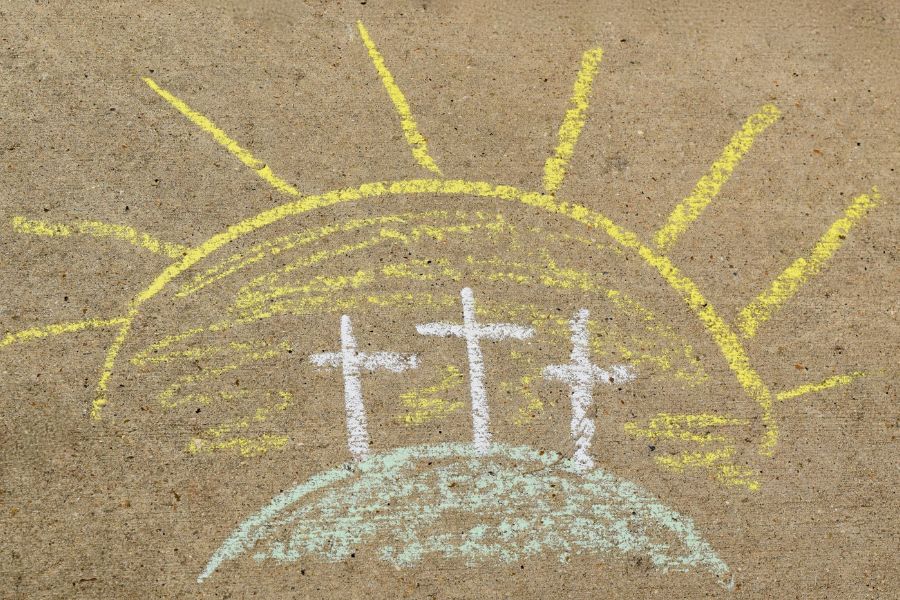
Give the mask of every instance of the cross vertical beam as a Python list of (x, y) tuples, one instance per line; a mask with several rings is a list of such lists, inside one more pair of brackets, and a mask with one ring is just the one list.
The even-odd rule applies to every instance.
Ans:
[(486, 390), (484, 382), (485, 378), (484, 360), (480, 340), (500, 341), (506, 339), (524, 340), (530, 338), (535, 331), (531, 328), (508, 323), (499, 323), (479, 324), (476, 318), (475, 301), (473, 291), (467, 287), (461, 290), (461, 300), (463, 312), (463, 324), (455, 324), (440, 322), (421, 324), (416, 327), (419, 334), (446, 337), (457, 337), (465, 339), (469, 365), (469, 374), (473, 435), (476, 450), (480, 453), (487, 453), (491, 440), (489, 410)]
[(579, 470), (586, 471), (595, 467), (590, 453), (590, 449), (595, 431), (594, 421), (587, 416), (587, 411), (593, 401), (593, 387), (598, 383), (610, 383), (633, 380), (633, 374), (628, 366), (613, 366), (609, 372), (591, 363), (588, 326), (589, 314), (588, 309), (580, 309), (570, 321), (572, 349), (569, 364), (551, 365), (544, 368), (542, 374), (545, 379), (560, 381), (570, 386), (571, 418), (571, 434), (575, 443), (574, 462)]
[(367, 426), (367, 420), (363, 400), (361, 381), (361, 370), (374, 371), (381, 368), (397, 373), (418, 367), (418, 357), (414, 354), (405, 355), (393, 352), (383, 352), (367, 353), (359, 352), (350, 317), (344, 314), (341, 318), (341, 328), (340, 332), (341, 348), (340, 352), (322, 352), (309, 357), (311, 362), (319, 367), (341, 368), (344, 384), (344, 392), (346, 423), (348, 434), (348, 447), (355, 460), (361, 461), (368, 457), (370, 441)]

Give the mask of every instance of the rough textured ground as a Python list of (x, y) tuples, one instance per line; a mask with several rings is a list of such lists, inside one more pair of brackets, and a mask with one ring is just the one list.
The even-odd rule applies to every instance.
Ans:
[[(900, 10), (893, 2), (583, 2), (132, 2), (71, 2), (4, 2), (0, 14), (0, 335), (53, 324), (118, 319), (161, 272), (233, 224), (296, 200), (284, 186), (312, 195), (369, 183), (437, 177), (431, 163), (448, 179), (514, 186), (519, 196), (454, 183), (439, 191), (408, 188), (290, 216), (211, 249), (140, 306), (107, 384), (101, 419), (91, 417), (105, 360), (121, 324), (5, 339), (0, 356), (0, 596), (6, 598), (272, 597), (421, 598), (586, 598), (590, 597), (887, 598), (898, 596), (898, 309)], [(293, 563), (234, 561), (199, 585), (196, 578), (230, 532), (279, 494), (348, 461), (340, 376), (303, 363), (309, 353), (336, 350), (339, 314), (352, 314), (361, 349), (419, 351), (425, 362), (415, 375), (365, 374), (363, 384), (374, 451), (471, 439), (466, 359), (461, 341), (417, 337), (416, 323), (461, 319), (458, 300), (461, 286), (473, 286), (484, 319), (535, 323), (535, 341), (485, 345), (493, 435), (506, 444), (565, 454), (572, 452), (567, 387), (540, 381), (538, 367), (568, 360), (567, 320), (580, 307), (591, 308), (596, 362), (636, 364), (633, 384), (595, 388), (593, 456), (603, 470), (635, 484), (675, 512), (687, 516), (735, 577), (729, 592), (703, 569), (664, 573), (640, 553), (529, 554), (519, 562), (468, 561), (436, 554), (404, 568), (379, 559), (378, 545), (363, 545), (342, 561), (307, 555)], [(861, 193), (879, 199), (850, 230), (834, 232), (840, 247), (742, 346), (750, 367), (772, 394), (847, 374), (866, 375), (777, 403), (767, 416), (706, 312), (708, 305), (736, 332), (739, 312), (820, 239)], [(548, 210), (549, 202), (575, 202), (604, 215), (647, 245), (749, 117), (770, 103), (780, 110), (700, 217), (663, 253), (704, 295), (693, 307), (659, 267), (607, 227)], [(583, 126), (555, 198), (527, 194), (544, 191), (544, 161), (553, 154), (585, 50), (603, 48)], [(387, 219), (273, 253), (192, 295), (178, 291), (294, 234), (382, 216)], [(432, 163), (413, 153), (356, 22), (361, 19), (407, 101)], [(204, 115), (261, 161), (249, 168), (141, 80), (148, 77)], [(707, 467), (671, 468), (685, 453), (710, 451), (704, 436), (721, 436)], [(715, 415), (669, 422), (673, 436), (651, 435), (658, 415)], [(482, 515), (458, 514), (459, 531), (471, 531)], [(780, 431), (772, 453), (761, 451), (774, 425)], [(153, 343), (201, 327), (163, 349)]]

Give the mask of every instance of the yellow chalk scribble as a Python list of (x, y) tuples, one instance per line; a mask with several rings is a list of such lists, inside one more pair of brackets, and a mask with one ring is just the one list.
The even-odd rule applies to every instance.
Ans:
[(12, 227), (17, 233), (51, 237), (67, 237), (72, 235), (79, 234), (100, 238), (111, 238), (124, 241), (134, 246), (156, 253), (163, 254), (173, 259), (180, 259), (187, 253), (188, 247), (183, 245), (162, 241), (146, 233), (140, 232), (129, 226), (113, 224), (95, 221), (77, 221), (68, 224), (31, 220), (18, 216), (12, 219)]
[[(405, 262), (389, 264), (382, 268), (382, 272), (385, 276), (402, 278), (414, 281), (434, 281), (438, 280), (451, 281), (459, 281), (462, 277), (461, 272), (449, 266), (449, 262), (445, 259), (425, 260), (411, 259)], [(432, 272), (431, 266), (436, 265), (440, 268), (440, 272)]]
[(300, 192), (296, 188), (275, 175), (268, 165), (254, 157), (252, 153), (241, 146), (213, 123), (210, 119), (193, 109), (183, 101), (168, 91), (159, 86), (155, 81), (145, 76), (143, 80), (150, 88), (193, 123), (213, 137), (217, 142), (265, 181), (278, 191), (294, 196), (299, 196)]
[(726, 485), (733, 486), (742, 486), (752, 491), (757, 491), (760, 487), (759, 481), (755, 479), (753, 470), (747, 467), (734, 464), (735, 447), (726, 447), (717, 450), (705, 452), (683, 452), (674, 456), (661, 456), (656, 458), (656, 462), (665, 468), (680, 474), (689, 469), (703, 469), (712, 473), (716, 480)]
[(400, 118), (402, 128), (408, 144), (414, 157), (419, 165), (440, 176), (442, 173), (429, 153), (426, 139), (420, 132), (412, 114), (410, 107), (403, 93), (397, 85), (393, 76), (387, 67), (383, 58), (362, 22), (357, 20), (357, 27), (374, 66)]
[(257, 340), (248, 342), (230, 342), (226, 344), (201, 346), (196, 346), (183, 350), (159, 354), (158, 350), (160, 346), (159, 342), (151, 346), (151, 350), (142, 351), (130, 359), (131, 364), (139, 365), (159, 363), (166, 363), (181, 360), (195, 360), (237, 353), (245, 354), (269, 345), (265, 342)]
[(745, 338), (754, 337), (761, 325), (765, 322), (792, 297), (809, 278), (818, 274), (831, 257), (835, 254), (852, 228), (863, 219), (868, 212), (878, 204), (880, 196), (876, 188), (872, 188), (871, 194), (862, 194), (853, 199), (845, 211), (844, 216), (834, 222), (814, 246), (808, 257), (799, 257), (774, 280), (768, 290), (760, 294), (756, 299), (741, 310), (737, 318), (738, 326)]
[(252, 392), (248, 390), (219, 391), (211, 394), (206, 392), (196, 393), (184, 393), (185, 388), (189, 389), (199, 383), (204, 383), (236, 370), (240, 367), (249, 363), (267, 361), (291, 351), (291, 346), (285, 342), (274, 345), (265, 343), (247, 344), (247, 350), (240, 352), (236, 362), (180, 376), (160, 393), (157, 398), (161, 405), (166, 408), (175, 408), (181, 405), (190, 403), (209, 404), (214, 400), (229, 401), (246, 397)]
[[(391, 215), (349, 220), (339, 224), (329, 225), (280, 237), (257, 244), (244, 252), (233, 254), (226, 259), (194, 276), (191, 281), (182, 285), (175, 296), (182, 297), (194, 293), (205, 287), (269, 257), (283, 254), (295, 248), (312, 243), (336, 233), (351, 232), (362, 228), (389, 223), (405, 223), (409, 213), (400, 215)], [(435, 216), (439, 213), (421, 213), (421, 214)]]
[(568, 163), (573, 155), (575, 146), (586, 121), (585, 114), (589, 106), (589, 102), (593, 81), (597, 73), (602, 57), (602, 49), (597, 48), (586, 51), (583, 55), (580, 69), (573, 87), (573, 92), (569, 102), (570, 107), (567, 111), (558, 133), (558, 143), (553, 156), (548, 158), (545, 163), (543, 183), (545, 190), (552, 195), (558, 190), (565, 176)]
[(74, 322), (59, 323), (35, 327), (15, 332), (7, 333), (0, 341), (0, 348), (13, 344), (27, 342), (48, 337), (69, 333), (74, 333), (94, 329), (113, 327), (121, 325), (127, 320), (124, 316), (110, 319), (91, 319)]
[(731, 418), (712, 414), (678, 414), (660, 413), (648, 421), (647, 427), (640, 427), (634, 422), (628, 422), (624, 424), (625, 431), (634, 437), (642, 437), (653, 440), (668, 439), (685, 441), (703, 444), (714, 442), (724, 442), (728, 440), (724, 435), (711, 433), (709, 429), (717, 427), (743, 425), (749, 424), (747, 420)]
[(133, 322), (138, 313), (137, 307), (132, 307), (126, 316), (119, 322), (119, 330), (115, 338), (107, 350), (102, 369), (96, 388), (96, 394), (93, 401), (90, 415), (92, 419), (99, 420), (104, 407), (108, 402), (107, 394), (108, 392), (108, 386), (117, 357), (129, 333)]
[(360, 270), (350, 276), (340, 275), (332, 277), (323, 275), (317, 276), (298, 285), (276, 285), (272, 278), (264, 276), (241, 289), (235, 302), (235, 309), (242, 318), (258, 318), (282, 311), (282, 304), (278, 301), (285, 297), (315, 293), (325, 293), (341, 290), (358, 288), (373, 281), (375, 276), (369, 271)]
[(853, 380), (867, 376), (865, 372), (854, 372), (852, 373), (830, 377), (818, 383), (801, 385), (792, 389), (780, 392), (776, 396), (777, 401), (784, 401), (796, 398), (800, 396), (850, 384)]
[(700, 445), (716, 444), (723, 446), (716, 449), (692, 452), (684, 452), (669, 456), (656, 456), (655, 461), (665, 469), (681, 474), (688, 469), (703, 469), (708, 471), (721, 483), (732, 486), (742, 486), (756, 492), (760, 486), (751, 469), (734, 464), (735, 449), (733, 436), (723, 433), (713, 433), (713, 429), (722, 427), (745, 426), (749, 424), (748, 420), (706, 413), (696, 414), (679, 414), (659, 413), (648, 421), (644, 428), (633, 422), (624, 423), (624, 430), (630, 435), (656, 441), (672, 440)]
[(398, 418), (407, 425), (421, 424), (434, 419), (442, 418), (463, 407), (464, 403), (460, 401), (449, 401), (442, 396), (448, 392), (458, 387), (463, 381), (463, 376), (459, 368), (454, 365), (448, 365), (444, 367), (442, 380), (433, 385), (402, 393), (399, 397), (408, 411)]
[(286, 435), (263, 434), (256, 437), (234, 437), (219, 439), (213, 435), (212, 439), (195, 438), (188, 446), (186, 451), (192, 454), (226, 451), (237, 451), (241, 456), (248, 457), (260, 456), (271, 450), (283, 449), (289, 440)]
[[(350, 220), (340, 223), (302, 231), (263, 242), (244, 252), (234, 254), (217, 264), (194, 276), (190, 282), (183, 284), (175, 295), (179, 297), (190, 295), (217, 281), (230, 276), (268, 257), (286, 254), (293, 249), (322, 240), (337, 233), (347, 233), (382, 225), (377, 234), (362, 242), (345, 245), (333, 251), (319, 251), (297, 260), (281, 269), (278, 273), (284, 273), (322, 261), (337, 255), (355, 252), (383, 243), (394, 241), (405, 244), (426, 237), (442, 241), (447, 235), (455, 233), (469, 233), (483, 228), (496, 233), (515, 230), (499, 213), (489, 220), (482, 212), (468, 213), (464, 211), (428, 211), (416, 213), (403, 213)], [(453, 217), (470, 222), (465, 224), (442, 226), (433, 225), (409, 226), (414, 221), (441, 219), (445, 220)], [(549, 232), (537, 231), (547, 237), (554, 237)]]
[[(361, 242), (341, 245), (337, 250), (320, 250), (286, 263), (277, 269), (255, 279), (241, 289), (233, 311), (238, 321), (267, 318), (279, 314), (308, 314), (326, 306), (350, 308), (346, 301), (311, 295), (345, 289), (345, 284), (329, 291), (322, 288), (323, 278), (347, 283), (347, 277), (322, 275), (311, 281), (286, 282), (282, 277), (300, 268), (371, 247), (372, 243), (388, 240), (407, 245), (427, 236), (441, 242), (452, 236), (467, 236), (480, 232), (491, 235), (503, 232), (513, 237), (508, 242), (514, 242), (531, 257), (527, 262), (515, 262), (501, 259), (470, 256), (466, 257), (467, 271), (453, 266), (445, 259), (413, 259), (383, 265), (380, 275), (411, 281), (455, 281), (463, 278), (463, 273), (484, 281), (542, 285), (566, 290), (575, 289), (606, 294), (625, 314), (632, 314), (639, 319), (639, 326), (652, 336), (659, 336), (667, 341), (632, 336), (627, 342), (617, 342), (621, 357), (635, 365), (648, 361), (663, 370), (673, 370), (677, 378), (693, 386), (708, 379), (690, 345), (682, 343), (670, 328), (656, 321), (648, 310), (623, 294), (605, 288), (594, 282), (603, 280), (601, 275), (560, 266), (540, 244), (534, 251), (535, 241), (518, 242), (517, 229), (508, 223), (501, 213), (491, 216), (457, 211), (455, 216), (469, 222), (441, 225), (411, 225), (421, 214), (393, 215), (330, 225), (327, 232), (322, 228), (285, 237), (283, 243), (251, 249), (247, 254), (233, 255), (219, 265), (232, 265), (223, 271), (218, 265), (206, 271), (216, 277), (221, 276), (247, 261), (258, 262), (265, 254), (280, 255), (282, 263), (288, 259), (287, 251), (297, 247), (299, 241), (315, 237), (317, 241), (336, 233), (376, 226), (388, 222), (406, 227), (381, 227), (375, 236)], [(360, 273), (353, 287), (372, 284), (379, 273)], [(537, 228), (521, 229), (544, 239), (569, 240)], [(568, 323), (562, 318), (563, 339), (568, 339)], [(678, 347), (665, 342), (678, 341)]]
[[(519, 407), (517, 416), (514, 422), (517, 426), (522, 426), (533, 420), (537, 415), (545, 409), (546, 404), (534, 390), (535, 382), (541, 380), (540, 373), (540, 369), (535, 373), (527, 374), (520, 377), (518, 383), (515, 388), (518, 393), (525, 402), (525, 404)], [(513, 386), (501, 382), (501, 389), (508, 389)], [(527, 364), (533, 361), (526, 361)], [(555, 405), (552, 401), (550, 405)]]
[(657, 248), (663, 252), (668, 251), (677, 239), (701, 214), (730, 178), (735, 167), (751, 147), (756, 137), (769, 126), (777, 121), (781, 114), (777, 107), (768, 103), (747, 119), (740, 130), (736, 132), (720, 156), (712, 165), (708, 173), (698, 181), (692, 193), (673, 209), (666, 224), (656, 232), (654, 240)]
[[(287, 435), (265, 434), (250, 437), (236, 434), (248, 430), (252, 424), (266, 421), (269, 417), (273, 410), (284, 411), (293, 401), (293, 397), (289, 392), (279, 391), (278, 396), (281, 401), (271, 407), (258, 407), (252, 417), (243, 417), (206, 429), (201, 437), (195, 438), (188, 444), (186, 451), (191, 454), (220, 452), (221, 451), (236, 451), (242, 456), (246, 457), (259, 456), (271, 450), (285, 449), (289, 439)], [(267, 397), (272, 395), (266, 392)]]

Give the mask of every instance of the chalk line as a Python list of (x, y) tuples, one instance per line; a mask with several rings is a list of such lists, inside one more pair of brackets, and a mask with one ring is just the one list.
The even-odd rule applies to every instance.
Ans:
[(12, 227), (18, 233), (51, 237), (67, 237), (77, 234), (81, 234), (99, 238), (112, 238), (124, 241), (134, 246), (175, 259), (180, 259), (187, 253), (188, 247), (180, 244), (163, 241), (149, 234), (137, 231), (133, 227), (96, 221), (77, 221), (70, 223), (53, 223), (44, 221), (27, 219), (21, 216), (17, 216), (12, 218)]
[(751, 338), (756, 334), (760, 326), (793, 297), (807, 280), (820, 272), (825, 265), (839, 249), (848, 234), (878, 203), (880, 196), (876, 188), (872, 188), (871, 194), (863, 194), (854, 198), (846, 209), (843, 217), (836, 220), (818, 240), (807, 257), (800, 257), (793, 261), (772, 283), (770, 287), (739, 312), (737, 322), (739, 328), (745, 338)]
[(721, 155), (711, 166), (709, 172), (698, 181), (692, 193), (672, 210), (665, 225), (657, 231), (654, 238), (657, 248), (663, 252), (668, 251), (677, 239), (702, 213), (730, 178), (734, 169), (751, 147), (756, 137), (769, 126), (777, 121), (781, 114), (778, 108), (771, 104), (767, 104), (747, 119), (740, 130), (735, 133)]
[(847, 385), (859, 378), (866, 377), (867, 373), (858, 371), (856, 372), (830, 377), (820, 382), (801, 385), (794, 388), (777, 393), (776, 400), (780, 401), (784, 401), (796, 398), (806, 394), (813, 393), (841, 386)]
[(161, 87), (151, 78), (145, 77), (141, 79), (156, 93), (198, 127), (212, 136), (217, 142), (265, 181), (278, 191), (293, 196), (299, 196), (300, 192), (296, 188), (274, 174), (266, 163), (256, 158), (253, 154), (227, 135), (223, 130), (219, 128), (207, 117), (193, 109), (183, 101), (168, 91)]
[(89, 319), (80, 321), (59, 323), (34, 327), (14, 332), (6, 333), (0, 341), (0, 348), (14, 344), (27, 342), (48, 337), (94, 329), (113, 327), (123, 324), (127, 319), (126, 317), (116, 317), (109, 319)]
[(441, 177), (442, 173), (429, 153), (426, 139), (420, 132), (409, 105), (406, 99), (386, 65), (383, 57), (378, 50), (368, 31), (361, 21), (357, 21), (357, 27), (377, 73), (381, 79), (385, 89), (393, 104), (399, 116), (404, 134), (413, 156), (419, 165)]
[(570, 107), (566, 112), (558, 133), (558, 143), (553, 156), (548, 158), (545, 162), (543, 184), (546, 191), (551, 194), (555, 193), (561, 185), (565, 176), (568, 163), (573, 155), (575, 146), (586, 121), (585, 113), (589, 107), (590, 96), (594, 79), (597, 73), (602, 57), (602, 49), (597, 48), (584, 52), (580, 69), (575, 82), (569, 103)]

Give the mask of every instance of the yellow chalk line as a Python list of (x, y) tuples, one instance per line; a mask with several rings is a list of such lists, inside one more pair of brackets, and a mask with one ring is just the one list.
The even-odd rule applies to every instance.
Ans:
[[(206, 286), (260, 261), (266, 257), (285, 253), (297, 247), (319, 241), (337, 233), (353, 232), (357, 230), (377, 225), (396, 224), (408, 225), (410, 221), (434, 218), (448, 219), (451, 213), (447, 211), (428, 211), (416, 213), (411, 212), (360, 219), (352, 219), (341, 223), (303, 231), (259, 244), (246, 251), (231, 256), (203, 272), (194, 276), (193, 281), (182, 285), (176, 296), (182, 297), (198, 291)], [(498, 231), (504, 226), (511, 232), (515, 228), (503, 222), (502, 215), (498, 214), (495, 221), (482, 225), (485, 219), (483, 214), (475, 213), (472, 219), (477, 219), (477, 223), (466, 227), (483, 227)], [(416, 239), (423, 235), (439, 238), (446, 232), (446, 228), (430, 225), (424, 225), (409, 232)], [(377, 240), (383, 241), (392, 236), (402, 240), (405, 235), (384, 227), (371, 241)], [(308, 266), (306, 261), (323, 259), (328, 256), (320, 253), (301, 259), (302, 266)], [(456, 211), (455, 216), (460, 219), (470, 218), (466, 211)]]
[(245, 317), (257, 318), (261, 315), (269, 314), (278, 309), (279, 303), (273, 302), (284, 297), (300, 295), (308, 295), (312, 293), (324, 293), (349, 289), (354, 289), (374, 281), (374, 276), (370, 271), (360, 270), (350, 276), (338, 275), (333, 277), (321, 275), (299, 285), (289, 286), (273, 286), (267, 291), (246, 291), (242, 290), (235, 306)]
[(27, 342), (47, 337), (93, 329), (112, 327), (123, 324), (128, 317), (116, 317), (109, 319), (90, 319), (81, 321), (60, 323), (35, 327), (15, 332), (7, 333), (0, 341), (0, 348), (13, 344)]
[[(282, 390), (277, 392), (281, 402), (273, 406), (264, 407), (257, 407), (252, 417), (241, 417), (206, 429), (199, 438), (194, 438), (185, 449), (189, 454), (208, 453), (231, 450), (236, 450), (243, 456), (249, 457), (262, 455), (271, 450), (284, 449), (289, 440), (288, 436), (266, 433), (256, 436), (249, 436), (237, 435), (237, 431), (244, 431), (250, 428), (252, 423), (260, 423), (266, 421), (274, 410), (283, 411), (293, 402), (293, 396), (288, 392)], [(271, 399), (272, 394), (264, 390), (267, 399)]]
[(554, 155), (545, 161), (543, 184), (547, 193), (554, 194), (562, 184), (568, 163), (574, 153), (574, 149), (586, 121), (585, 114), (589, 106), (589, 102), (593, 81), (597, 73), (602, 57), (602, 49), (596, 48), (583, 53), (580, 69), (573, 87), (572, 95), (569, 102), (570, 107), (566, 112), (558, 133), (558, 143)]
[(681, 474), (688, 469), (706, 469), (721, 483), (732, 486), (743, 486), (752, 491), (757, 491), (761, 485), (754, 477), (754, 472), (749, 468), (734, 464), (733, 459), (735, 452), (732, 435), (728, 434), (711, 433), (708, 429), (721, 427), (746, 426), (750, 421), (707, 413), (693, 414), (681, 414), (659, 413), (648, 421), (646, 428), (639, 427), (638, 422), (628, 422), (624, 424), (624, 431), (633, 437), (642, 437), (652, 441), (663, 440), (671, 440), (687, 442), (702, 446), (712, 443), (723, 445), (719, 448), (693, 452), (685, 451), (673, 456), (660, 455), (655, 457), (655, 462), (666, 470)]
[[(173, 408), (190, 400), (197, 400), (206, 405), (212, 399), (206, 394), (190, 394), (184, 395), (180, 392), (187, 386), (205, 382), (231, 372), (246, 364), (264, 361), (283, 355), (291, 350), (290, 345), (285, 342), (281, 342), (271, 349), (240, 353), (236, 361), (219, 367), (181, 376), (156, 397), (162, 406), (168, 408)], [(218, 392), (219, 397), (225, 399), (242, 398), (247, 396), (250, 392), (246, 389), (235, 392)], [(272, 346), (265, 343), (263, 347)]]
[[(430, 218), (448, 219), (451, 213), (447, 211), (430, 211), (418, 213), (403, 213), (363, 219), (353, 219), (340, 223), (281, 237), (277, 240), (258, 245), (245, 252), (231, 256), (213, 267), (195, 276), (192, 281), (183, 285), (175, 295), (181, 297), (198, 291), (210, 284), (260, 261), (267, 256), (279, 255), (302, 245), (322, 240), (332, 235), (390, 223), (411, 226), (405, 233), (392, 228), (382, 227), (376, 235), (358, 244), (346, 244), (337, 250), (317, 252), (297, 260), (281, 269), (277, 273), (287, 272), (301, 266), (305, 267), (338, 254), (354, 251), (377, 244), (394, 240), (406, 243), (428, 236), (440, 241), (448, 234), (459, 231), (468, 232), (483, 228), (496, 233), (504, 232), (515, 233), (516, 227), (507, 223), (499, 212), (492, 221), (479, 212), (470, 215), (463, 211), (456, 211), (455, 215), (459, 220), (471, 219), (472, 225), (455, 225), (443, 226), (425, 225), (412, 227), (410, 222)], [(534, 226), (530, 230), (552, 239), (561, 238)], [(574, 239), (587, 243), (591, 242), (571, 237), (566, 240)]]
[(256, 457), (264, 454), (271, 450), (281, 450), (285, 448), (289, 440), (287, 435), (263, 434), (255, 437), (246, 437), (242, 436), (231, 438), (209, 440), (198, 438), (194, 439), (185, 449), (189, 454), (212, 453), (222, 451), (237, 450), (242, 457)]
[(407, 425), (419, 425), (434, 419), (442, 418), (456, 411), (465, 404), (461, 401), (452, 401), (445, 399), (441, 395), (459, 386), (463, 381), (463, 375), (455, 365), (449, 364), (444, 367), (441, 380), (437, 383), (430, 386), (415, 389), (400, 394), (400, 399), (407, 410), (406, 414), (396, 417), (399, 421)]
[[(253, 305), (260, 306), (265, 305), (271, 307), (271, 301), (281, 297), (314, 291), (309, 285), (317, 281), (328, 284), (335, 280), (340, 283), (346, 282), (346, 278), (339, 276), (335, 278), (318, 277), (301, 287), (281, 286), (276, 285), (279, 277), (301, 268), (310, 266), (338, 256), (343, 256), (369, 249), (378, 244), (395, 241), (408, 244), (425, 236), (441, 241), (448, 235), (460, 233), (469, 234), (483, 227), (495, 233), (501, 231), (504, 225), (501, 219), (487, 224), (477, 223), (473, 225), (427, 226), (412, 227), (405, 233), (391, 228), (381, 228), (376, 235), (360, 242), (345, 244), (333, 250), (322, 250), (299, 258), (283, 266), (276, 271), (262, 275), (240, 289), (236, 308), (243, 309)], [(414, 261), (392, 266), (390, 271), (382, 269), (386, 275), (398, 275), (410, 273), (409, 267)], [(444, 270), (443, 277), (452, 277), (452, 272)], [(268, 288), (268, 292), (254, 290), (260, 287)]]
[[(164, 337), (136, 354), (130, 361), (134, 364), (144, 364), (151, 362), (146, 358), (154, 352), (168, 348), (189, 338), (208, 332), (221, 332), (237, 326), (283, 314), (293, 314), (304, 315), (346, 311), (358, 306), (357, 298), (337, 299), (331, 291), (330, 295), (309, 297), (300, 307), (294, 306), (279, 313), (280, 306), (266, 314), (247, 318), (228, 319), (213, 324), (207, 327), (197, 327)], [(434, 300), (435, 296), (429, 293), (408, 293), (396, 292), (384, 296), (370, 295), (362, 300), (376, 306), (415, 306), (450, 307), (458, 304), (458, 297), (449, 295), (441, 294), (438, 301)], [(169, 359), (156, 362), (162, 363), (182, 357), (190, 358), (187, 351), (180, 356), (174, 352), (167, 355)]]
[[(195, 360), (237, 353), (246, 353), (267, 346), (267, 342), (259, 340), (248, 342), (231, 342), (226, 345), (220, 345), (212, 344), (204, 346), (197, 346), (184, 350), (158, 354), (153, 352), (159, 345), (159, 341), (146, 350), (137, 354), (130, 359), (130, 364), (139, 365), (164, 363), (181, 360)], [(182, 334), (178, 336), (184, 338)]]
[[(214, 251), (242, 236), (285, 218), (339, 203), (391, 195), (410, 194), (463, 195), (497, 198), (534, 207), (601, 230), (621, 247), (634, 253), (650, 266), (677, 292), (699, 319), (719, 348), (735, 376), (746, 392), (761, 408), (763, 423), (767, 430), (760, 448), (762, 453), (771, 455), (777, 442), (778, 430), (772, 411), (773, 396), (751, 363), (739, 338), (702, 294), (696, 284), (673, 265), (669, 258), (642, 244), (636, 234), (620, 227), (607, 217), (581, 205), (557, 201), (551, 196), (537, 192), (525, 192), (514, 187), (459, 180), (420, 179), (388, 182), (377, 182), (305, 197), (273, 208), (235, 224), (190, 250), (181, 260), (167, 267), (146, 289), (136, 296), (131, 304), (135, 309), (158, 293), (172, 280)], [(116, 348), (104, 368), (103, 378), (107, 379), (115, 362)]]
[(156, 253), (163, 254), (174, 259), (180, 259), (186, 254), (188, 247), (183, 245), (162, 241), (146, 233), (140, 232), (129, 226), (93, 221), (76, 221), (68, 224), (26, 219), (20, 215), (12, 218), (12, 227), (17, 233), (53, 237), (66, 237), (76, 234), (81, 234), (101, 238), (108, 237), (124, 241), (134, 246)]
[(660, 413), (650, 420), (645, 428), (639, 427), (637, 422), (628, 422), (624, 424), (624, 430), (631, 435), (637, 437), (642, 437), (653, 440), (664, 439), (671, 439), (692, 442), (702, 445), (712, 442), (725, 442), (729, 440), (725, 435), (702, 431), (715, 427), (747, 425), (748, 420), (720, 416), (712, 414), (680, 414)]
[[(370, 226), (392, 223), (405, 223), (407, 218), (412, 218), (417, 213), (401, 213), (396, 215), (349, 220), (339, 224), (329, 225), (284, 236), (258, 244), (244, 252), (232, 255), (214, 266), (194, 276), (193, 280), (182, 285), (175, 296), (182, 297), (192, 294), (217, 281), (235, 273), (270, 256), (281, 254), (300, 246), (315, 242), (339, 232), (348, 232)], [(446, 215), (446, 211), (431, 211), (417, 214), (424, 218)]]
[(743, 486), (752, 491), (758, 491), (761, 483), (752, 478), (754, 472), (746, 467), (736, 465), (732, 462), (735, 451), (734, 446), (727, 446), (718, 450), (703, 452), (683, 452), (675, 456), (659, 456), (655, 459), (657, 463), (667, 469), (677, 473), (682, 473), (687, 469), (706, 469), (712, 472), (717, 480), (727, 485), (738, 486)]
[(806, 384), (785, 391), (779, 392), (776, 396), (777, 401), (785, 401), (807, 394), (822, 391), (836, 387), (846, 385), (859, 378), (865, 377), (867, 374), (863, 372), (853, 372), (853, 373), (835, 376), (826, 379), (818, 383)]
[(698, 181), (692, 193), (673, 209), (665, 225), (657, 231), (654, 238), (656, 247), (663, 252), (669, 250), (676, 240), (701, 214), (729, 179), (737, 164), (751, 147), (755, 138), (780, 117), (780, 111), (773, 105), (767, 104), (745, 121), (741, 129), (735, 133), (721, 155), (711, 166), (709, 172)]
[(109, 382), (116, 359), (127, 337), (134, 319), (138, 313), (137, 306), (132, 306), (127, 315), (122, 321), (116, 337), (108, 349), (96, 389), (96, 396), (92, 403), (91, 418), (95, 420), (99, 420), (104, 406), (108, 403), (107, 394)]
[(768, 289), (739, 312), (737, 319), (737, 325), (745, 338), (752, 338), (757, 332), (759, 327), (765, 322), (792, 297), (809, 278), (818, 274), (827, 262), (839, 249), (852, 228), (863, 219), (868, 212), (877, 205), (880, 198), (877, 188), (872, 187), (871, 195), (863, 194), (853, 199), (846, 209), (843, 217), (835, 221), (816, 243), (808, 257), (799, 257), (776, 278)]
[(244, 164), (251, 169), (262, 179), (279, 191), (292, 196), (299, 196), (300, 192), (294, 187), (274, 174), (270, 168), (264, 162), (259, 160), (248, 150), (244, 148), (236, 141), (231, 138), (208, 118), (193, 109), (183, 101), (168, 91), (161, 87), (151, 78), (143, 77), (143, 81), (156, 93), (198, 127), (209, 134), (221, 145)]
[(362, 22), (357, 20), (357, 27), (374, 66), (399, 116), (404, 134), (413, 156), (419, 165), (442, 177), (442, 173), (429, 153), (426, 139), (420, 132), (412, 114), (410, 107), (403, 93), (397, 85), (393, 76), (387, 67), (383, 58)]
[[(336, 233), (354, 232), (364, 228), (388, 224), (395, 224), (413, 227), (410, 222), (428, 219), (448, 219), (452, 216), (463, 221), (468, 220), (472, 224), (453, 226), (424, 225), (409, 229), (404, 233), (388, 228), (382, 228), (376, 238), (384, 239), (393, 238), (406, 242), (410, 236), (416, 240), (425, 235), (441, 241), (447, 233), (455, 233), (461, 226), (465, 231), (483, 228), (496, 233), (515, 233), (519, 227), (507, 223), (502, 214), (497, 212), (490, 220), (483, 212), (443, 211), (411, 212), (349, 220), (340, 223), (303, 231), (264, 242), (238, 254), (234, 254), (215, 265), (194, 276), (190, 282), (183, 284), (175, 295), (181, 297), (194, 293), (215, 282), (231, 275), (270, 256), (284, 254), (297, 247), (322, 240)], [(602, 245), (587, 238), (565, 234), (556, 234), (537, 227), (529, 227), (523, 230), (557, 242), (575, 242), (594, 248), (611, 250), (617, 254), (621, 254), (621, 248)], [(309, 256), (302, 261), (312, 260), (314, 256)]]

